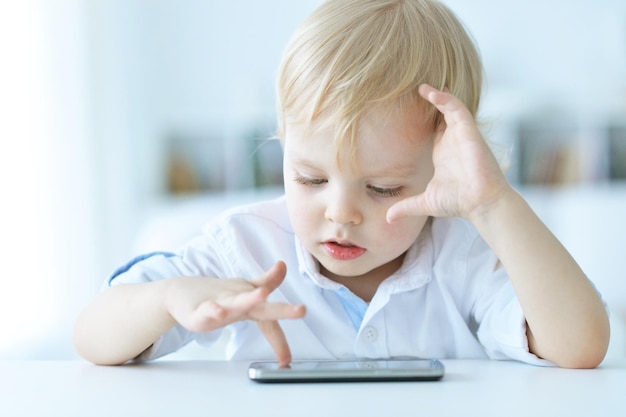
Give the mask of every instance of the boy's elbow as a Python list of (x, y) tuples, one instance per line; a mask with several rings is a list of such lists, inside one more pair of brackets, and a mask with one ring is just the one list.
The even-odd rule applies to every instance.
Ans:
[(84, 359), (96, 365), (105, 366), (112, 366), (121, 365), (129, 361), (127, 360), (112, 356), (98, 350), (89, 348), (82, 345), (75, 340), (74, 343), (74, 348), (77, 354)]
[(563, 358), (555, 362), (556, 365), (563, 368), (576, 369), (591, 369), (595, 368), (601, 364), (605, 357), (606, 353), (606, 349), (597, 349), (594, 351), (585, 352), (582, 354), (576, 355), (572, 355), (568, 357)]
[(600, 365), (605, 358), (608, 350), (610, 335), (610, 329), (607, 322), (606, 326), (602, 326), (589, 334), (588, 338), (582, 341), (576, 346), (570, 346), (566, 353), (559, 355), (559, 358), (553, 362), (560, 367), (574, 369), (593, 369)]
[(97, 337), (88, 330), (84, 323), (78, 320), (73, 329), (73, 346), (76, 353), (85, 360), (97, 365), (120, 365), (128, 361), (128, 360), (116, 355), (112, 354), (113, 350), (104, 346), (97, 342)]
[(545, 359), (562, 368), (579, 369), (591, 369), (600, 365), (604, 359), (608, 350), (610, 335), (610, 328), (608, 317), (588, 321), (584, 326), (575, 330), (571, 333), (561, 332), (557, 335), (553, 333), (550, 337), (538, 340), (529, 327), (527, 333), (530, 350), (540, 358)]

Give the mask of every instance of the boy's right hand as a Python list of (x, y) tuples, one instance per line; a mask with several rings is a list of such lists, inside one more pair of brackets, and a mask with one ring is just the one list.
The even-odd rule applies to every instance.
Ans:
[(267, 301), (267, 297), (282, 283), (286, 273), (286, 265), (282, 262), (278, 262), (262, 276), (250, 281), (236, 278), (220, 279), (201, 277), (181, 277), (173, 280), (166, 297), (166, 309), (173, 319), (187, 329), (194, 332), (208, 332), (240, 320), (255, 320), (275, 352), (278, 362), (284, 365), (291, 361), (291, 354), (284, 334), (277, 320), (302, 318), (306, 310), (304, 305), (295, 305)]

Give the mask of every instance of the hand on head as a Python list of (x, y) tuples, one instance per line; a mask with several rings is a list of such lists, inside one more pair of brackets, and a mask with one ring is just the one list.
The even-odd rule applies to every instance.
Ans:
[(435, 129), (433, 151), (434, 176), (423, 193), (403, 200), (393, 205), (387, 212), (387, 221), (392, 222), (403, 217), (422, 215), (441, 217), (459, 216), (470, 219), (496, 200), (509, 186), (507, 181), (496, 159), (483, 138), (471, 113), (458, 98), (446, 91), (440, 91), (429, 85), (424, 84), (419, 87), (419, 92), (422, 97), (436, 107), (445, 119), (439, 127)]

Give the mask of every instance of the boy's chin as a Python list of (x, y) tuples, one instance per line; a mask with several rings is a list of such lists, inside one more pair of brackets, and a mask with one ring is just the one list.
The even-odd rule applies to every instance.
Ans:
[[(343, 278), (355, 278), (364, 274), (357, 270), (356, 270), (354, 266), (342, 265), (336, 265), (339, 261), (335, 262), (331, 262), (325, 263), (320, 262), (320, 273), (330, 279), (333, 279), (338, 277)], [(363, 272), (367, 274), (367, 271)]]
[(320, 273), (330, 279), (335, 281), (335, 278), (352, 279), (357, 279), (366, 277), (373, 273), (377, 268), (374, 269), (363, 266), (356, 265), (356, 261), (333, 261), (335, 262), (321, 263), (320, 261)]

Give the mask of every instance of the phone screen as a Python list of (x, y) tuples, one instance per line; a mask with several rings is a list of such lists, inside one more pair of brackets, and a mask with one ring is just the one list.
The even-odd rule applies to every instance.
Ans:
[(285, 367), (280, 367), (277, 362), (255, 362), (250, 365), (248, 373), (250, 379), (259, 382), (317, 382), (340, 381), (360, 382), (371, 381), (398, 381), (437, 380), (442, 378), (444, 374), (444, 366), (440, 361), (428, 359), (399, 359), (375, 360), (364, 359), (358, 360), (306, 361), (295, 361)]

